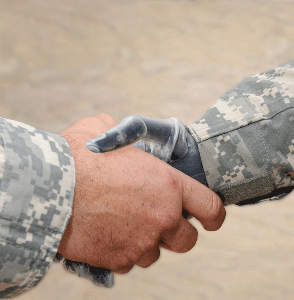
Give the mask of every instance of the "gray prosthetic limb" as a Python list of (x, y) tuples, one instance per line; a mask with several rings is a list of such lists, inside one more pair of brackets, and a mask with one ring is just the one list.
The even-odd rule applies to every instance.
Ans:
[[(87, 149), (95, 153), (105, 153), (119, 149), (129, 145), (132, 145), (156, 157), (203, 184), (208, 187), (197, 144), (192, 136), (184, 124), (174, 117), (166, 119), (152, 118), (141, 115), (136, 115), (125, 118), (117, 125), (98, 137), (87, 141), (86, 145)], [(114, 275), (110, 270), (94, 267), (84, 263), (68, 260), (58, 253), (54, 261), (59, 261), (63, 263), (65, 269), (77, 274), (78, 276), (90, 279), (94, 284), (106, 287), (112, 287), (114, 284)], [(185, 218), (189, 218), (189, 214), (183, 210), (182, 214)]]

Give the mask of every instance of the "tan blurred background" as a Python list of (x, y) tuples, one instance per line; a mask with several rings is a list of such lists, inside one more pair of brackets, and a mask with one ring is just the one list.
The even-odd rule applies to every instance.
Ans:
[[(248, 76), (268, 70), (284, 62), (294, 59), (294, 1), (247, 1), (131, 0), (127, 1), (77, 0), (0, 0), (0, 105), (1, 117), (16, 120), (53, 133), (59, 133), (81, 118), (104, 112), (110, 114), (119, 122), (127, 116), (139, 114), (160, 118), (176, 117), (186, 124), (190, 124), (201, 116), (223, 93)], [(294, 299), (294, 194), (280, 201), (244, 207), (228, 206), (226, 219), (221, 229), (216, 232), (206, 232), (197, 220), (191, 221), (200, 233), (196, 247), (186, 254), (173, 253), (163, 249), (159, 260), (147, 270), (136, 266), (127, 275), (115, 275), (116, 283), (112, 289), (96, 287), (89, 282), (65, 271), (60, 264), (54, 263), (38, 286), (18, 299), (63, 300), (102, 300), (115, 299), (170, 300), (179, 299), (192, 300)]]

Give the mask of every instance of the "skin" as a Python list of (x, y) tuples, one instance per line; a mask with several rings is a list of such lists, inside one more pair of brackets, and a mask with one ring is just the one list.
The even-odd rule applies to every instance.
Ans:
[(221, 200), (215, 193), (205, 186), (157, 158), (131, 145), (108, 153), (99, 154), (89, 151), (85, 145), (88, 140), (97, 137), (118, 124), (112, 117), (106, 114), (99, 114), (92, 117), (83, 118), (60, 134), (67, 142), (72, 152), (76, 171), (76, 182), (71, 216), (57, 251), (68, 259), (87, 263), (93, 266), (111, 269), (114, 273), (124, 274), (130, 271), (135, 265), (146, 269), (160, 258), (160, 247), (179, 253), (184, 253), (189, 251), (196, 245), (199, 231), (182, 216), (182, 208), (201, 223), (204, 229), (208, 231), (216, 231), (221, 227), (225, 219), (225, 209)]

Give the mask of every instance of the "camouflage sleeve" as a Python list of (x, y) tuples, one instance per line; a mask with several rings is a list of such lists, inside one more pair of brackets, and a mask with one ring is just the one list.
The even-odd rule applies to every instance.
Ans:
[(209, 188), (216, 192), (223, 200), (225, 205), (232, 204), (243, 205), (281, 199), (290, 193), (294, 187), (294, 60), (293, 60), (265, 73), (260, 73), (246, 79), (227, 92), (205, 113), (203, 117), (186, 127), (193, 136), (198, 145)]
[(0, 118), (0, 241), (0, 298), (12, 298), (28, 291), (39, 283), (52, 263), (69, 219), (71, 217), (75, 183), (74, 162), (70, 148), (65, 140), (59, 135), (46, 132), (16, 121)]

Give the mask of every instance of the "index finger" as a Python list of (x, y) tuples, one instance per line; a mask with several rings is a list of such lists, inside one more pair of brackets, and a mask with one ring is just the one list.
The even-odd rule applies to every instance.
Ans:
[(150, 141), (158, 143), (163, 145), (168, 139), (172, 131), (172, 127), (169, 121), (156, 118), (150, 118), (145, 116), (139, 115), (134, 115), (136, 116), (131, 116), (124, 119), (118, 124), (104, 133), (100, 136), (92, 139), (87, 142), (86, 147), (90, 150), (96, 153), (102, 153), (109, 152), (114, 150), (119, 149), (132, 144), (137, 141), (142, 140)]
[(218, 195), (204, 185), (185, 174), (181, 172), (183, 183), (183, 209), (196, 218), (202, 225), (205, 230), (210, 231), (215, 231), (219, 229), (222, 225), (224, 221), (226, 216), (226, 212), (222, 201)]
[(98, 137), (89, 140), (86, 144), (87, 149), (95, 153), (103, 153), (108, 152), (122, 148), (132, 144), (138, 148), (168, 163), (172, 160), (171, 158), (173, 153), (180, 158), (184, 158), (188, 152), (188, 148), (186, 140), (186, 128), (180, 121), (173, 117), (168, 119), (152, 118), (138, 114), (124, 119), (121, 122)]

